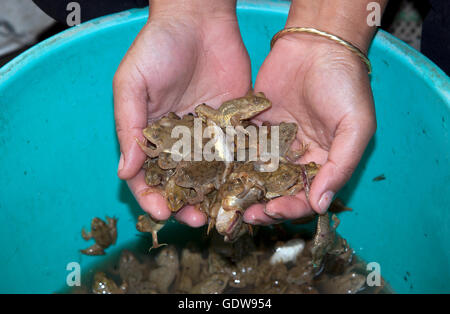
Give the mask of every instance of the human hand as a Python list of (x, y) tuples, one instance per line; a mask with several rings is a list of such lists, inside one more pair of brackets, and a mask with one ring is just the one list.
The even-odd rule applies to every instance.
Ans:
[[(235, 12), (235, 1), (225, 0), (211, 2), (205, 5), (203, 0), (181, 1), (161, 1), (151, 1), (150, 15), (147, 23), (139, 34), (120, 65), (114, 78), (114, 94), (116, 129), (120, 145), (121, 155), (118, 172), (119, 177), (127, 181), (129, 187), (143, 210), (149, 213), (156, 220), (167, 220), (171, 213), (164, 198), (159, 193), (143, 194), (148, 187), (144, 180), (144, 172), (141, 168), (146, 158), (134, 139), (143, 140), (142, 130), (146, 127), (149, 119), (158, 118), (169, 112), (181, 114), (193, 112), (195, 106), (201, 103), (217, 106), (226, 100), (242, 96), (249, 90), (251, 83), (250, 60), (241, 38)], [(206, 221), (206, 217), (192, 206), (186, 206), (175, 215), (178, 220), (194, 227), (203, 225)]]
[(278, 40), (259, 71), (255, 85), (255, 91), (262, 91), (274, 103), (271, 109), (257, 117), (259, 120), (277, 123), (284, 121), (296, 122), (299, 126), (296, 144), (298, 149), (302, 143), (309, 144), (309, 151), (299, 160), (303, 163), (313, 161), (323, 165), (312, 183), (308, 201), (304, 192), (294, 196), (287, 196), (272, 200), (265, 205), (260, 204), (251, 206), (244, 214), (244, 221), (254, 224), (271, 224), (284, 219), (295, 219), (317, 213), (325, 213), (334, 195), (350, 178), (376, 128), (376, 121), (372, 94), (366, 66), (360, 59), (345, 48), (326, 39), (305, 34), (293, 34), (282, 37)]

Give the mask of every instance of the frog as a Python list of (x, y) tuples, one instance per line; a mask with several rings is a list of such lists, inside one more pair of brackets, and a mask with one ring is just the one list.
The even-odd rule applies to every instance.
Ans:
[(164, 187), (169, 178), (173, 175), (174, 171), (173, 169), (166, 170), (162, 168), (158, 165), (159, 158), (147, 158), (144, 164), (143, 168), (145, 171), (145, 181), (148, 186), (160, 186)]
[(338, 239), (336, 235), (336, 230), (340, 222), (336, 215), (332, 214), (332, 219), (334, 223), (332, 227), (330, 224), (328, 211), (327, 213), (318, 216), (316, 231), (313, 239), (313, 243), (311, 248), (312, 260), (315, 267), (321, 266), (324, 258), (329, 252), (333, 251), (340, 252), (339, 247), (343, 244)]
[(103, 272), (97, 272), (94, 276), (94, 281), (92, 287), (92, 292), (95, 294), (123, 294), (127, 292), (127, 285), (123, 283), (120, 287), (111, 279)]
[(204, 259), (199, 251), (195, 251), (189, 248), (184, 248), (181, 253), (181, 259), (180, 261), (181, 271), (180, 275), (177, 279), (176, 286), (178, 291), (186, 293), (190, 291), (197, 280), (200, 276), (202, 269), (207, 268), (207, 261)]
[(218, 192), (217, 190), (213, 190), (213, 191), (207, 194), (204, 198), (202, 202), (195, 205), (196, 209), (197, 209), (202, 212), (207, 216), (208, 220), (207, 234), (208, 236), (213, 228), (214, 228), (215, 224), (215, 220), (217, 216), (218, 211), (220, 207), (221, 200), (217, 198), (219, 197)]
[(95, 244), (86, 249), (82, 250), (81, 249), (81, 253), (88, 255), (103, 255), (107, 254), (103, 251), (111, 245), (115, 244), (117, 237), (117, 228), (116, 226), (117, 222), (117, 218), (111, 218), (107, 216), (106, 219), (107, 223), (99, 218), (96, 217), (92, 219), (91, 224), (91, 230), (88, 234), (83, 227), (82, 232), (82, 236), (85, 241), (90, 240), (92, 237), (95, 241)]
[(319, 285), (319, 289), (324, 293), (331, 294), (354, 294), (360, 291), (364, 288), (366, 282), (366, 278), (364, 275), (351, 271), (338, 276), (332, 277), (326, 280), (322, 280)]
[(184, 206), (194, 199), (195, 199), (197, 195), (195, 190), (189, 188), (183, 187), (177, 184), (176, 183), (176, 177), (172, 176), (166, 183), (163, 195), (166, 198), (169, 209), (173, 212), (177, 212)]
[(251, 167), (252, 164), (249, 163), (233, 171), (229, 177), (231, 180), (238, 179), (244, 184), (244, 191), (237, 196), (241, 198), (246, 195), (251, 188), (255, 187), (264, 191), (264, 197), (269, 200), (286, 195), (292, 195), (296, 194), (303, 189), (308, 189), (312, 181), (320, 168), (320, 166), (313, 162), (306, 164), (307, 165), (288, 163), (280, 163), (276, 171), (268, 172), (260, 172)]
[(252, 233), (252, 229), (250, 225), (245, 224), (243, 220), (243, 215), (246, 209), (252, 205), (262, 200), (264, 194), (262, 190), (256, 187), (250, 188), (245, 195), (240, 196), (244, 190), (243, 184), (238, 181), (230, 181), (223, 185), (222, 186), (219, 192), (221, 196), (221, 205), (218, 210), (215, 219), (215, 226), (217, 231), (224, 236), (224, 241), (229, 242), (235, 242), (239, 237), (248, 232)]
[(136, 225), (136, 229), (141, 232), (147, 232), (152, 234), (152, 246), (149, 250), (158, 248), (162, 246), (166, 246), (168, 244), (162, 243), (161, 245), (158, 241), (157, 233), (165, 226), (166, 221), (158, 221), (151, 218), (148, 214), (146, 214), (138, 216), (138, 221)]
[(184, 248), (181, 253), (181, 260), (180, 262), (182, 271), (188, 275), (193, 278), (197, 278), (200, 274), (203, 267), (206, 267), (207, 262), (202, 256), (201, 252), (193, 250), (189, 248)]
[(297, 137), (298, 127), (297, 123), (289, 122), (282, 122), (278, 125), (272, 125), (270, 122), (266, 121), (262, 125), (268, 127), (268, 138), (267, 143), (268, 147), (267, 150), (271, 152), (271, 139), (272, 135), (271, 128), (273, 126), (278, 126), (278, 132), (279, 138), (278, 142), (279, 146), (278, 147), (280, 160), (283, 162), (295, 162), (307, 152), (310, 146), (302, 142), (300, 149), (296, 150), (291, 147)]
[(313, 162), (306, 164), (281, 163), (276, 171), (262, 173), (264, 180), (264, 185), (266, 189), (265, 197), (268, 199), (273, 199), (281, 196), (290, 195), (294, 195), (303, 190), (305, 190), (308, 199), (309, 195), (310, 186), (314, 178), (317, 174), (320, 166)]
[(178, 163), (179, 162), (174, 161), (172, 157), (172, 153), (168, 152), (161, 152), (159, 155), (158, 161), (158, 165), (161, 169), (166, 170), (170, 170), (175, 169)]
[(184, 126), (188, 128), (192, 131), (191, 134), (193, 134), (194, 122), (194, 115), (186, 115), (181, 118), (174, 113), (169, 113), (167, 116), (163, 117), (155, 122), (148, 125), (143, 131), (144, 138), (149, 142), (150, 146), (136, 138), (136, 141), (142, 150), (148, 157), (153, 158), (158, 157), (161, 152), (171, 153), (173, 145), (180, 139), (172, 137), (172, 130), (177, 126)]
[(185, 161), (180, 161), (177, 167), (176, 173), (174, 176), (176, 185), (181, 187), (194, 189), (196, 193), (195, 197), (188, 199), (188, 203), (194, 205), (203, 201), (206, 194), (210, 193), (215, 189), (219, 189), (221, 185), (225, 180), (224, 173), (226, 169), (225, 163), (220, 161), (193, 161), (189, 162)]
[(143, 281), (147, 274), (148, 270), (145, 264), (141, 264), (135, 255), (131, 252), (127, 250), (122, 250), (119, 260), (119, 274), (122, 280), (127, 283), (130, 292), (134, 292), (138, 290), (141, 282)]
[(195, 108), (195, 113), (208, 124), (213, 123), (221, 128), (225, 128), (229, 126), (234, 127), (241, 125), (242, 121), (250, 119), (262, 112), (270, 108), (272, 104), (265, 96), (262, 92), (254, 94), (250, 91), (246, 96), (224, 102), (217, 110), (205, 104), (201, 104)]
[(152, 269), (149, 275), (149, 281), (156, 285), (157, 289), (160, 293), (168, 293), (169, 288), (175, 280), (179, 273), (179, 262), (178, 253), (175, 247), (171, 245), (163, 248), (156, 257), (155, 260), (158, 267), (154, 269)]
[(220, 294), (224, 291), (228, 284), (229, 278), (226, 274), (222, 274), (218, 273), (219, 274), (214, 274), (212, 275), (208, 278), (203, 281), (202, 281), (197, 284), (192, 288), (191, 293), (196, 294)]

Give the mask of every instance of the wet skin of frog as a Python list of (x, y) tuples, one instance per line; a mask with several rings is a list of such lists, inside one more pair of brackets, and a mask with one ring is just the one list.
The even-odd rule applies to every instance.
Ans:
[(107, 223), (99, 218), (95, 217), (91, 223), (91, 230), (88, 234), (83, 227), (82, 231), (82, 235), (83, 239), (88, 240), (92, 238), (95, 240), (95, 244), (86, 249), (80, 251), (87, 255), (105, 255), (104, 249), (108, 248), (110, 245), (115, 244), (117, 237), (117, 229), (116, 227), (117, 219), (108, 217), (106, 217)]
[(127, 285), (123, 284), (119, 287), (113, 280), (107, 277), (105, 273), (101, 272), (97, 272), (94, 276), (94, 281), (92, 287), (92, 292), (95, 294), (122, 294), (126, 293), (127, 289)]
[(119, 262), (119, 272), (120, 276), (127, 284), (130, 292), (136, 291), (140, 283), (145, 277), (148, 271), (146, 265), (140, 263), (134, 254), (127, 250), (123, 250), (120, 257)]
[(348, 255), (352, 253), (348, 246), (347, 242), (336, 234), (336, 230), (340, 222), (336, 215), (332, 214), (332, 219), (334, 222), (333, 226), (330, 225), (329, 220), (329, 214), (327, 213), (323, 215), (319, 215), (317, 223), (316, 232), (313, 239), (313, 244), (311, 248), (311, 252), (313, 259), (314, 266), (317, 267), (321, 265), (325, 255), (330, 254), (336, 256), (349, 257)]
[(334, 294), (354, 294), (361, 290), (364, 286), (366, 281), (366, 277), (365, 276), (352, 271), (351, 271), (339, 276), (332, 277), (327, 280), (323, 280), (320, 284), (320, 288), (323, 293)]
[(147, 141), (152, 145), (150, 147), (136, 139), (137, 142), (141, 148), (149, 157), (153, 158), (158, 157), (161, 152), (171, 153), (173, 145), (180, 139), (178, 138), (172, 138), (172, 129), (177, 126), (184, 126), (190, 128), (193, 135), (194, 119), (193, 115), (185, 115), (182, 119), (173, 113), (169, 113), (168, 115), (153, 123), (143, 130), (143, 134)]
[(223, 235), (226, 242), (233, 242), (248, 231), (250, 227), (243, 222), (243, 215), (246, 209), (252, 205), (263, 199), (263, 192), (261, 189), (254, 187), (250, 188), (243, 196), (244, 186), (240, 181), (236, 180), (232, 181), (229, 181), (223, 185), (219, 191), (220, 197), (220, 205), (215, 220), (216, 229), (219, 234)]
[(180, 186), (180, 185), (176, 184), (176, 177), (172, 176), (167, 182), (165, 186), (164, 193), (163, 193), (167, 201), (169, 209), (173, 212), (177, 212), (179, 210), (188, 203), (192, 202), (192, 200), (197, 198), (197, 194), (193, 189)]
[(145, 171), (145, 181), (148, 186), (156, 186), (160, 185), (164, 187), (164, 186), (169, 178), (171, 177), (174, 172), (173, 170), (165, 170), (161, 168), (158, 164), (159, 158), (157, 162), (157, 160), (148, 158), (145, 162), (143, 167)]
[(149, 277), (149, 281), (155, 284), (157, 288), (160, 293), (167, 293), (169, 288), (179, 273), (179, 262), (177, 250), (174, 246), (167, 246), (161, 250), (156, 258), (157, 268), (151, 270)]
[(249, 94), (243, 97), (224, 102), (217, 110), (212, 108), (205, 104), (198, 105), (195, 110), (196, 114), (206, 122), (212, 122), (222, 128), (226, 128), (227, 126), (231, 126), (235, 127), (241, 125), (241, 121), (250, 119), (271, 107), (271, 102), (265, 97), (263, 93), (258, 93), (254, 94)]
[(219, 294), (223, 292), (227, 286), (229, 279), (228, 275), (222, 274), (214, 274), (210, 276), (210, 277), (194, 286), (191, 291), (191, 293), (196, 294)]
[(194, 189), (196, 193), (195, 197), (188, 200), (190, 204), (196, 204), (202, 202), (205, 195), (209, 193), (215, 189), (219, 189), (224, 180), (224, 174), (226, 166), (224, 162), (216, 161), (199, 161), (187, 162), (183, 161), (178, 164), (177, 171), (175, 175), (175, 179), (176, 185), (181, 186), (179, 187)]
[(306, 165), (301, 165), (289, 163), (280, 163), (276, 171), (270, 172), (261, 172), (253, 170), (250, 164), (246, 164), (230, 175), (230, 179), (238, 179), (242, 181), (244, 185), (244, 191), (238, 196), (240, 197), (244, 196), (252, 188), (256, 187), (264, 191), (264, 197), (267, 199), (271, 199), (285, 195), (293, 195), (305, 188), (309, 186), (317, 173), (320, 166), (312, 162)]

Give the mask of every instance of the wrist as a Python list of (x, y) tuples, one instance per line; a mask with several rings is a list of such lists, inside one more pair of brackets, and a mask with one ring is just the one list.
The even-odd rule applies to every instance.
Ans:
[[(377, 26), (370, 26), (367, 22), (367, 17), (370, 12), (367, 9), (367, 4), (374, 1), (360, 0), (356, 1), (352, 0), (317, 0), (313, 1), (307, 0), (293, 0), (286, 25), (286, 27), (311, 27), (338, 36), (345, 40), (350, 42), (366, 53), (369, 47)], [(377, 0), (383, 10), (388, 0)], [(304, 34), (294, 34), (291, 36), (304, 36)]]
[(156, 17), (165, 17), (173, 19), (186, 17), (194, 19), (198, 22), (211, 21), (218, 19), (224, 19), (231, 18), (236, 19), (236, 0), (214, 0), (205, 2), (205, 0), (149, 0), (150, 14), (150, 19)]

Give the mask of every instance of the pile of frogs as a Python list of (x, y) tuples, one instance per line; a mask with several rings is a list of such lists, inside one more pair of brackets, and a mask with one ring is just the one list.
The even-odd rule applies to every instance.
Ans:
[[(262, 171), (267, 163), (245, 159), (241, 161), (228, 161), (225, 157), (226, 153), (236, 157), (239, 152), (249, 157), (252, 145), (260, 146), (259, 140), (253, 143), (246, 128), (253, 124), (250, 119), (271, 107), (271, 102), (261, 93), (250, 93), (243, 97), (224, 102), (218, 109), (214, 109), (205, 104), (195, 107), (195, 114), (188, 114), (180, 117), (174, 113), (170, 113), (158, 120), (151, 122), (143, 132), (146, 142), (136, 141), (148, 157), (143, 167), (145, 171), (145, 180), (149, 188), (145, 193), (159, 192), (164, 196), (171, 211), (176, 212), (186, 205), (194, 205), (208, 217), (208, 233), (214, 227), (223, 236), (225, 241), (233, 242), (244, 234), (252, 231), (250, 226), (243, 222), (243, 212), (252, 205), (286, 195), (294, 195), (304, 189), (308, 197), (309, 187), (320, 166), (313, 162), (306, 164), (294, 163), (306, 152), (307, 146), (303, 145), (299, 151), (292, 150), (291, 146), (296, 138), (298, 126), (294, 123), (281, 123), (278, 127), (278, 155), (280, 163), (275, 171)], [(208, 126), (219, 127), (224, 133), (231, 127), (244, 138), (243, 145), (233, 145), (231, 153), (228, 146), (220, 142), (214, 144), (213, 150), (216, 156), (225, 158), (208, 161), (186, 161), (173, 155), (177, 153), (173, 148), (179, 138), (171, 136), (175, 127), (183, 127), (195, 134), (196, 123), (200, 123), (203, 129)], [(165, 223), (152, 221), (141, 215), (137, 227), (139, 231), (152, 233), (154, 238), (153, 247), (159, 247), (156, 233)], [(179, 152), (180, 156), (188, 153), (195, 154), (195, 142), (188, 152)], [(206, 143), (202, 137), (201, 142), (202, 148)], [(269, 127), (270, 123), (264, 122), (264, 126)], [(268, 131), (269, 145), (271, 135)]]
[(367, 287), (366, 282), (367, 272), (363, 263), (357, 259), (345, 241), (337, 235), (333, 227), (326, 228), (326, 238), (332, 239), (332, 248), (324, 255), (319, 268), (315, 263), (312, 251), (318, 236), (305, 241), (306, 236), (298, 234), (291, 236), (278, 224), (270, 228), (259, 228), (252, 237), (246, 234), (233, 243), (224, 242), (222, 237), (214, 231), (206, 243), (192, 243), (178, 247), (172, 245), (166, 246), (150, 254), (133, 253), (128, 250), (123, 250), (118, 260), (96, 273), (91, 281), (89, 292), (86, 288), (74, 292), (104, 294), (143, 293), (148, 294), (167, 293), (217, 294), (224, 293), (305, 294), (328, 293), (384, 293), (383, 287)]

